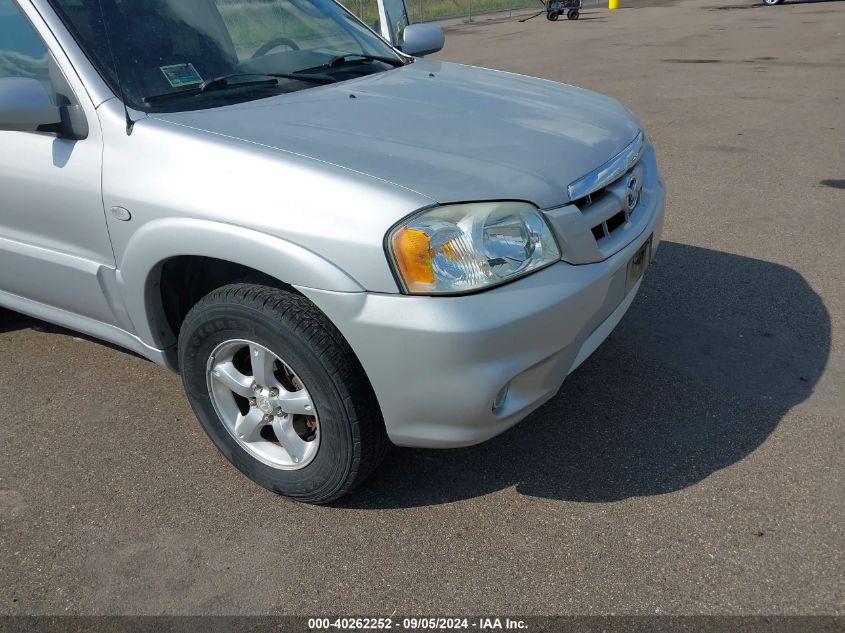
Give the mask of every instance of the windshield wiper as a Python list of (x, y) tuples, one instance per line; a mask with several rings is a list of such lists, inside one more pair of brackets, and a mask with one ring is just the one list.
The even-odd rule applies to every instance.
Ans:
[[(204, 81), (198, 88), (202, 92), (210, 90), (223, 88), (278, 83), (275, 79), (279, 78), (304, 81), (323, 84), (336, 83), (337, 80), (327, 75), (316, 75), (304, 73), (233, 73)], [(266, 77), (273, 78), (268, 80), (249, 82), (242, 82), (231, 84), (229, 80), (240, 77)]]
[[(305, 73), (233, 73), (206, 80), (197, 86), (167, 93), (144, 97), (144, 102), (151, 103), (186, 96), (192, 96), (230, 88), (234, 89), (248, 87), (278, 85), (278, 79), (298, 80), (312, 83), (323, 84), (337, 83), (336, 79), (327, 75), (317, 75)], [(267, 79), (231, 83), (230, 80), (241, 77), (267, 77)]]
[(404, 66), (405, 62), (399, 59), (385, 56), (351, 53), (347, 53), (335, 57), (325, 64), (315, 68), (335, 68), (343, 65), (365, 61), (378, 61), (395, 67)]

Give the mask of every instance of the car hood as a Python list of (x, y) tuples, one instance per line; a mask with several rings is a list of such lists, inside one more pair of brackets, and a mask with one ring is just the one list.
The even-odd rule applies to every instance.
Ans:
[(633, 140), (640, 126), (628, 110), (611, 98), (578, 88), (515, 74), (429, 60), (420, 60), (408, 66), (358, 79), (251, 102), (206, 110), (152, 115), (158, 119), (329, 163), (392, 183), (440, 203), (487, 199), (525, 199), (546, 208), (567, 202), (567, 185), (607, 161)]

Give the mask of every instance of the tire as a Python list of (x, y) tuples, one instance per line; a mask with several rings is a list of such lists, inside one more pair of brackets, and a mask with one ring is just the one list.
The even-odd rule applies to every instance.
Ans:
[(774, 6), (782, 4), (785, 0), (764, 0), (764, 4), (768, 6)]
[(553, 11), (547, 13), (547, 19), (550, 21), (557, 21), (559, 17), (559, 12)]
[(579, 10), (575, 9), (570, 9), (567, 14), (567, 18), (570, 20), (578, 20), (580, 16)]
[[(316, 306), (298, 294), (262, 285), (240, 283), (219, 288), (200, 300), (189, 312), (180, 330), (178, 355), (184, 388), (192, 407), (204, 430), (224, 456), (247, 477), (268, 490), (308, 503), (321, 504), (333, 501), (348, 493), (378, 466), (390, 446), (375, 395), (362, 367), (340, 332)], [(260, 356), (268, 362), (252, 361)], [(271, 402), (274, 390), (279, 399)]]

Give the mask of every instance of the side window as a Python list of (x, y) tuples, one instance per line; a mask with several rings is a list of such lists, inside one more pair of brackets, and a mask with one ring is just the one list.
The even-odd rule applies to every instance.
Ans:
[(34, 78), (42, 82), (50, 95), (54, 93), (50, 79), (50, 54), (37, 33), (13, 0), (0, 0), (0, 79), (12, 77)]
[(394, 46), (401, 46), (404, 40), (404, 29), (409, 25), (409, 21), (404, 0), (384, 0), (384, 6), (390, 28), (391, 36), (391, 40)]

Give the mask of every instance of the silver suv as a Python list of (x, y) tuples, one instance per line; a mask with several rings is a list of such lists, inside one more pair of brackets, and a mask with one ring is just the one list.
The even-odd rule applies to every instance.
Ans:
[(630, 112), (613, 99), (573, 87), (504, 72), (421, 59), (443, 46), (443, 32), (435, 26), (409, 23), (401, 2), (381, 3), (378, 34), (333, 0), (0, 0), (0, 305), (121, 345), (181, 374), (191, 406), (213, 442), (240, 471), (270, 490), (314, 503), (336, 500), (374, 470), (388, 446), (455, 447), (478, 443), (503, 432), (555, 395), (565, 378), (607, 337), (631, 304), (661, 236), (665, 192), (651, 144)]

